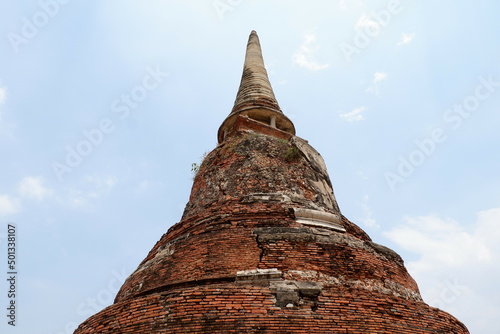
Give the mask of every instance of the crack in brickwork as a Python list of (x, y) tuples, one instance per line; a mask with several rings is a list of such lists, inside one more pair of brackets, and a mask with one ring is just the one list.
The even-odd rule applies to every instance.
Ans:
[(293, 123), (280, 111), (267, 78), (256, 33), (252, 32), (241, 86), (234, 109), (221, 126), (218, 133), (219, 145), (205, 157), (194, 180), (190, 197), (180, 221), (166, 232), (119, 290), (114, 303), (81, 324), (74, 334), (149, 333), (289, 333), (328, 334), (332, 333), (369, 334), (468, 334), (466, 327), (454, 317), (423, 302), (416, 283), (406, 270), (402, 258), (393, 250), (373, 242), (364, 231), (341, 214), (325, 164), (320, 154), (303, 139), (296, 137)]
[(365, 334), (384, 334), (391, 333), (404, 334), (439, 333), (468, 334), (465, 326), (443, 311), (428, 307), (424, 303), (387, 296), (361, 289), (337, 287), (333, 288), (323, 287), (317, 298), (317, 306), (313, 309), (310, 304), (305, 303), (290, 307), (278, 307), (275, 295), (269, 286), (258, 286), (230, 283), (222, 283), (208, 286), (186, 287), (136, 298), (132, 303), (128, 301), (117, 303), (103, 310), (100, 316), (91, 318), (76, 329), (79, 334), (97, 333), (101, 334), (122, 333), (295, 333), (310, 333), (327, 334), (336, 333)]
[[(290, 163), (282, 155), (287, 143), (269, 136), (243, 132), (238, 136), (229, 138), (206, 158), (193, 184), (193, 193), (181, 221), (173, 226), (160, 239), (137, 269), (126, 281), (120, 290), (113, 305), (84, 322), (76, 334), (99, 333), (305, 333), (329, 333), (333, 332), (418, 334), (435, 333), (468, 333), (461, 323), (449, 315), (425, 304), (422, 300), (415, 282), (408, 273), (400, 256), (388, 248), (373, 242), (365, 232), (340, 214), (325, 198), (334, 199), (333, 193), (308, 196), (317, 192), (330, 191), (310, 182), (302, 182), (305, 178), (324, 179), (305, 157)], [(294, 213), (297, 208), (327, 212), (338, 215), (345, 232), (319, 227), (306, 226), (298, 222)], [(286, 177), (278, 176), (274, 184), (272, 176), (285, 173)], [(291, 188), (285, 188), (286, 183), (292, 184)]]

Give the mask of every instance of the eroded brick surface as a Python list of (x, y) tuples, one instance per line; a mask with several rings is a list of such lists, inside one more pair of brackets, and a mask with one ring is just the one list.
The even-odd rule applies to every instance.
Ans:
[[(378, 333), (468, 333), (467, 329), (451, 315), (428, 306), (422, 300), (416, 283), (408, 273), (400, 256), (393, 251), (372, 241), (364, 231), (340, 214), (323, 160), (305, 141), (293, 136), (288, 139), (255, 132), (252, 126), (242, 126), (208, 155), (195, 179), (190, 199), (181, 220), (165, 233), (119, 291), (114, 304), (84, 322), (75, 333)], [(337, 215), (344, 231), (332, 228), (305, 225), (297, 221), (294, 215), (297, 208), (327, 212)], [(255, 122), (247, 119), (243, 124)]]
[(449, 314), (429, 306), (422, 300), (416, 283), (408, 273), (400, 256), (390, 249), (373, 242), (364, 231), (341, 214), (334, 195), (332, 184), (321, 155), (304, 140), (295, 136), (295, 126), (281, 111), (272, 90), (264, 65), (257, 33), (252, 31), (248, 42), (242, 79), (233, 110), (223, 122), (217, 134), (219, 145), (204, 160), (194, 181), (190, 198), (181, 220), (167, 231), (121, 287), (114, 304), (88, 319), (76, 329), (75, 334), (104, 333), (318, 333), (469, 334), (463, 324)]
[(457, 334), (468, 333), (467, 329), (447, 313), (429, 307), (423, 303), (399, 298), (362, 289), (323, 285), (320, 290), (316, 287), (297, 289), (295, 295), (292, 289), (280, 292), (271, 281), (258, 286), (241, 283), (230, 283), (174, 289), (167, 292), (157, 293), (112, 305), (80, 326), (77, 332), (81, 334), (94, 333), (305, 333), (349, 333), (353, 334), (382, 333), (414, 334), (419, 333), (438, 333)]

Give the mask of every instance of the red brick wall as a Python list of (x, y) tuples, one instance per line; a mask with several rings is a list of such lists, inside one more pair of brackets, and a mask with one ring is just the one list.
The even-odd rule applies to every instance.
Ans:
[[(426, 305), (421, 299), (417, 285), (404, 266), (402, 259), (392, 250), (372, 242), (365, 232), (340, 214), (326, 170), (311, 149), (287, 156), (293, 143), (271, 136), (246, 131), (243, 126), (206, 157), (195, 179), (190, 199), (181, 221), (170, 228), (121, 288), (113, 305), (85, 321), (75, 333), (380, 333), (468, 333), (465, 327), (452, 316)], [(320, 227), (308, 227), (295, 221), (294, 207), (325, 211), (339, 215), (346, 232)]]
[(433, 333), (464, 334), (469, 333), (462, 324), (446, 313), (430, 307), (423, 303), (403, 299), (359, 289), (334, 286), (325, 286), (320, 295), (316, 297), (314, 308), (307, 302), (291, 307), (279, 307), (275, 305), (276, 295), (266, 286), (257, 286), (244, 283), (225, 283), (207, 286), (185, 287), (162, 293), (157, 293), (112, 305), (80, 326), (76, 333), (80, 334), (95, 333), (284, 333), (329, 333), (371, 334), (380, 333), (416, 334)]
[[(162, 247), (157, 245), (145, 261), (141, 264), (136, 272), (130, 276), (122, 287), (117, 297), (117, 302), (151, 290), (164, 288), (180, 282), (220, 278), (234, 277), (239, 270), (276, 268), (284, 272), (291, 271), (313, 271), (335, 277), (343, 277), (353, 280), (375, 279), (392, 282), (418, 293), (418, 287), (399, 260), (395, 260), (391, 254), (382, 253), (372, 247), (370, 242), (361, 240), (347, 234), (315, 228), (305, 227), (294, 222), (263, 217), (251, 219), (237, 220), (208, 221), (180, 237), (173, 240), (167, 237), (162, 240), (163, 245), (168, 244), (168, 252), (162, 252)], [(265, 210), (259, 209), (260, 214), (265, 216)], [(156, 252), (161, 255), (154, 258)]]

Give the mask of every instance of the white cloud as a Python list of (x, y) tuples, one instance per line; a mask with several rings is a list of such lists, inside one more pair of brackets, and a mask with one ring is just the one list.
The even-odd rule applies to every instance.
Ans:
[(320, 47), (315, 46), (316, 40), (316, 34), (305, 34), (303, 43), (293, 56), (293, 60), (296, 64), (309, 70), (314, 71), (323, 70), (329, 68), (330, 64), (319, 64), (315, 59), (316, 54)]
[(479, 212), (476, 221), (472, 224), (470, 230), (465, 228), (464, 222), (459, 222), (434, 216), (413, 217), (407, 217), (404, 224), (399, 226), (383, 234), (403, 249), (417, 255), (417, 259), (407, 263), (407, 268), (419, 285), (424, 299), (430, 304), (448, 311), (462, 321), (468, 326), (471, 333), (491, 334), (496, 333), (497, 329), (483, 327), (487, 324), (495, 323), (495, 318), (500, 312), (500, 307), (497, 301), (500, 299), (500, 291), (497, 287), (497, 278), (500, 274), (500, 268), (498, 264), (500, 260), (500, 208)]
[(400, 46), (408, 44), (413, 40), (416, 34), (414, 33), (410, 34), (406, 33), (402, 33), (401, 35), (401, 39), (398, 43), (397, 45)]
[(118, 182), (118, 179), (113, 176), (104, 175), (100, 176), (87, 176), (86, 181), (93, 185), (93, 189), (85, 193), (88, 198), (99, 198), (103, 195), (109, 193), (115, 186)]
[(355, 29), (360, 30), (368, 30), (372, 32), (374, 36), (377, 36), (379, 33), (380, 35), (381, 27), (380, 23), (375, 20), (368, 14), (363, 14), (360, 19), (356, 22), (355, 27)]
[(0, 86), (0, 105), (5, 104), (6, 96), (6, 88)]
[(361, 107), (356, 109), (348, 113), (342, 114), (339, 116), (344, 120), (350, 122), (360, 121), (364, 120), (364, 115), (362, 114), (366, 109), (365, 105)]
[(32, 199), (41, 200), (47, 197), (52, 195), (52, 191), (44, 186), (42, 177), (24, 177), (19, 184), (18, 189), (19, 198), (14, 197), (7, 195), (0, 195), (0, 216), (5, 216), (15, 214), (21, 210), (21, 204), (22, 200), (27, 199)]
[(102, 189), (106, 189), (108, 190), (112, 188), (118, 183), (118, 179), (117, 178), (113, 176), (106, 175), (104, 176), (87, 176), (86, 179), (89, 182), (94, 184), (97, 188)]
[(31, 199), (42, 200), (49, 196), (51, 196), (53, 192), (52, 190), (45, 187), (44, 185), (44, 181), (43, 177), (26, 177), (21, 180), (19, 187), (19, 192), (21, 196), (27, 198)]
[(388, 74), (384, 72), (377, 72), (373, 75), (372, 84), (366, 91), (369, 92), (373, 93), (378, 96), (380, 96), (380, 89), (379, 85), (380, 83), (388, 78)]
[(369, 206), (369, 197), (370, 196), (366, 195), (363, 197), (363, 201), (361, 205), (362, 212), (364, 213), (364, 217), (359, 220), (366, 226), (372, 228), (378, 229), (381, 227), (380, 226), (376, 221), (373, 216), (373, 212)]
[(140, 182), (138, 186), (134, 189), (136, 193), (144, 193), (152, 189), (153, 185), (149, 180), (144, 180)]
[(70, 190), (69, 193), (68, 199), (68, 203), (72, 208), (86, 211), (90, 211), (94, 209), (93, 205), (92, 204), (89, 200), (88, 198), (93, 196), (89, 196), (89, 195), (77, 190)]
[(382, 81), (387, 79), (388, 76), (387, 73), (381, 72), (376, 72), (374, 75), (373, 81), (374, 83), (378, 83)]
[(105, 175), (86, 175), (78, 185), (71, 188), (66, 189), (66, 196), (61, 197), (57, 197), (58, 201), (63, 204), (68, 206), (73, 209), (89, 212), (93, 212), (99, 204), (101, 199), (105, 198), (115, 187), (119, 181), (115, 176)]
[(387, 233), (387, 236), (392, 240), (401, 244), (405, 249), (422, 255), (422, 261), (413, 264), (413, 268), (423, 271), (431, 269), (436, 269), (444, 265), (449, 268), (458, 267), (476, 262), (488, 262), (491, 258), (491, 253), (488, 249), (479, 235), (466, 232), (463, 226), (457, 222), (449, 219), (443, 219), (433, 216), (425, 216), (427, 217), (406, 218), (406, 225), (400, 226)]
[(6, 216), (14, 214), (20, 211), (21, 207), (19, 199), (10, 197), (11, 196), (5, 195), (0, 195), (0, 216)]

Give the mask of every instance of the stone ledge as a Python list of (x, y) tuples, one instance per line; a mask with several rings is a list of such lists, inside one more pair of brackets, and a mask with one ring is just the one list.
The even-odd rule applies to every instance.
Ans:
[(241, 201), (243, 203), (265, 202), (284, 202), (288, 203), (292, 201), (291, 200), (287, 195), (280, 193), (254, 193), (243, 197)]
[(279, 279), (282, 275), (281, 271), (275, 268), (270, 269), (257, 269), (238, 271), (236, 274), (236, 281), (245, 281), (266, 280)]
[(330, 228), (342, 232), (346, 232), (346, 230), (341, 223), (341, 217), (338, 215), (322, 211), (308, 209), (302, 208), (294, 208), (294, 212), (296, 219), (296, 221), (305, 225), (309, 225)]
[(321, 287), (342, 286), (347, 287), (350, 289), (363, 289), (368, 291), (381, 293), (385, 295), (391, 295), (398, 298), (402, 298), (418, 302), (423, 302), (419, 292), (406, 287), (396, 282), (386, 279), (382, 281), (375, 279), (351, 279), (341, 276), (333, 276), (315, 271), (291, 270), (284, 272), (284, 282), (297, 282), (297, 280), (308, 280), (304, 283), (313, 282), (321, 285)]

